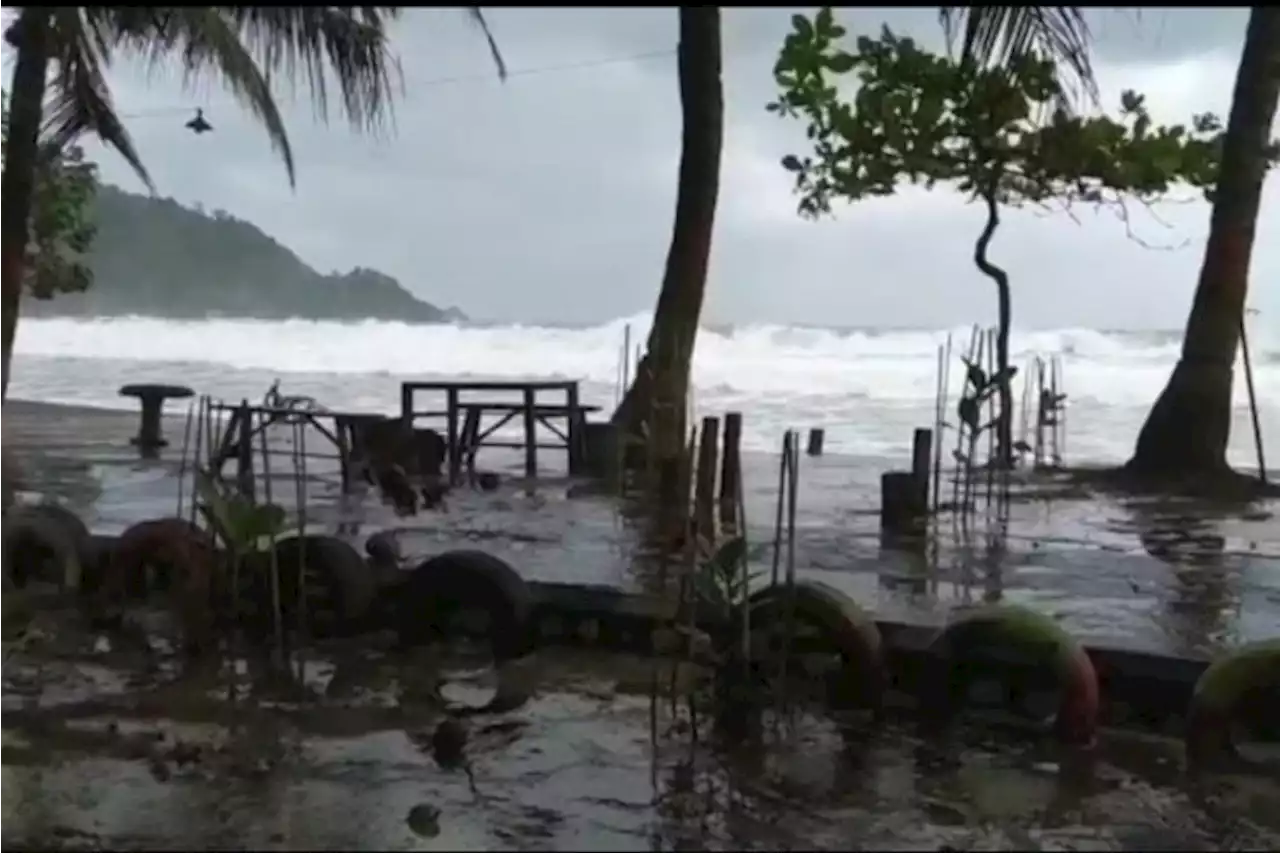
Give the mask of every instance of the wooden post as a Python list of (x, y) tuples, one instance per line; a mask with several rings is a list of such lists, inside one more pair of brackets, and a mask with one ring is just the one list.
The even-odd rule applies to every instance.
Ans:
[(618, 427), (606, 421), (599, 423), (583, 422), (581, 435), (583, 447), (582, 471), (589, 476), (601, 479), (609, 493), (617, 493), (622, 483), (622, 460), (620, 443), (621, 431)]
[(475, 467), (475, 457), (478, 451), (479, 439), (481, 428), (481, 409), (477, 406), (467, 406), (459, 438), (459, 459), (463, 460), (469, 473), (473, 474)]
[(401, 419), (405, 428), (412, 429), (414, 418), (414, 407), (415, 389), (411, 383), (402, 383), (401, 390)]
[(243, 399), (238, 411), (239, 423), (237, 481), (239, 489), (247, 500), (253, 501), (255, 490), (253, 463), (253, 420), (247, 399)]
[(728, 412), (724, 418), (724, 428), (719, 495), (719, 506), (721, 528), (736, 528), (738, 494), (740, 490), (741, 472), (740, 446), (742, 422), (742, 414), (738, 412)]
[(525, 473), (528, 478), (536, 477), (537, 471), (536, 416), (535, 418), (536, 393), (533, 387), (525, 387), (523, 391), (525, 447)]
[(823, 428), (811, 428), (808, 434), (807, 447), (807, 456), (816, 457), (823, 455), (825, 434)]
[(448, 445), (449, 473), (449, 482), (451, 486), (459, 484), (462, 460), (460, 451), (458, 413), (458, 401), (459, 393), (457, 387), (449, 387), (446, 391), (446, 437)]
[(710, 542), (715, 543), (715, 509), (717, 462), (717, 456), (719, 437), (719, 418), (707, 416), (703, 418), (699, 441), (695, 494), (695, 520), (698, 533)]
[(889, 471), (881, 475), (881, 495), (880, 526), (883, 534), (888, 534), (892, 537), (913, 535), (921, 532), (920, 522), (925, 513), (926, 502), (914, 474), (910, 472)]
[(568, 472), (572, 477), (580, 474), (583, 467), (583, 442), (582, 429), (584, 417), (580, 410), (579, 387), (577, 380), (566, 383), (566, 407), (568, 414), (566, 427)]
[[(241, 416), (241, 410), (238, 406), (232, 411), (225, 428), (218, 441), (218, 449), (216, 455), (212, 461), (212, 473), (221, 476), (224, 466), (230, 457), (235, 443), (239, 434), (239, 423)], [(224, 405), (219, 402), (218, 407), (219, 415), (227, 410)]]
[(916, 479), (921, 495), (921, 502), (923, 506), (928, 506), (928, 500), (931, 475), (931, 466), (933, 431), (927, 428), (918, 428), (913, 432), (912, 451), (912, 474)]
[(342, 494), (348, 494), (351, 488), (352, 472), (351, 446), (353, 442), (350, 425), (348, 419), (340, 415), (334, 415), (334, 436), (339, 456), (341, 487)]

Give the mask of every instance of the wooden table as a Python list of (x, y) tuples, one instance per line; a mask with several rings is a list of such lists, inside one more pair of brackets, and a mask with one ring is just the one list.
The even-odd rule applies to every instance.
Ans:
[(141, 403), (141, 417), (138, 435), (130, 441), (144, 453), (151, 453), (168, 445), (161, 432), (161, 419), (164, 402), (168, 399), (191, 398), (195, 392), (187, 386), (164, 384), (143, 384), (127, 384), (119, 389), (119, 395), (138, 398)]

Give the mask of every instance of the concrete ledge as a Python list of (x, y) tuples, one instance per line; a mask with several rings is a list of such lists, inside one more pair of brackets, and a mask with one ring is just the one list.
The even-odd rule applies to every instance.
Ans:
[[(674, 603), (651, 596), (624, 592), (612, 587), (527, 580), (534, 601), (533, 628), (537, 644), (587, 646), (646, 655), (653, 653), (653, 631), (669, 624), (677, 612)], [(1165, 730), (1181, 727), (1196, 683), (1209, 664), (1207, 660), (1096, 646), (1086, 646), (1099, 677), (1103, 721), (1120, 725), (1133, 724)], [(915, 697), (933, 658), (928, 648), (938, 628), (877, 619), (892, 689)], [(1040, 687), (1044, 680), (1044, 669), (1008, 650), (985, 655), (982, 661), (973, 665), (977, 677)], [(384, 569), (378, 583), (389, 597), (408, 572)], [(697, 621), (710, 633), (727, 628), (724, 620), (704, 612)], [(800, 655), (811, 651), (832, 654), (830, 647), (813, 648), (813, 642), (799, 637), (792, 647)], [(96, 537), (104, 550), (114, 537)], [(1280, 706), (1274, 715), (1280, 728)], [(371, 564), (370, 573), (381, 573)]]
[[(639, 653), (652, 652), (652, 630), (668, 623), (674, 617), (675, 606), (652, 597), (628, 593), (606, 587), (530, 581), (529, 585), (536, 602), (535, 616), (541, 641), (550, 644), (592, 645)], [(1099, 675), (1104, 719), (1111, 723), (1166, 728), (1172, 721), (1180, 725), (1196, 683), (1210, 661), (1096, 646), (1085, 646)], [(893, 689), (915, 695), (932, 656), (928, 648), (938, 628), (877, 619), (884, 644)], [(1007, 653), (994, 652), (982, 660), (983, 677), (1036, 682), (1034, 665), (1011, 651)], [(727, 626), (706, 614), (699, 621), (710, 632)], [(806, 648), (801, 640), (794, 648), (802, 654)]]

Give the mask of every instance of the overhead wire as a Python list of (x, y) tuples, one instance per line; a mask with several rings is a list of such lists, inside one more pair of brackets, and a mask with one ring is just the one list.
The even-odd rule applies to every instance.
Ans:
[[(585, 60), (507, 70), (507, 79), (589, 69), (614, 64), (646, 61), (675, 55), (677, 51), (672, 48), (590, 60)], [(406, 83), (406, 91), (416, 88), (439, 86), (494, 79), (492, 72), (430, 78)], [(120, 114), (120, 118), (129, 120), (171, 116), (191, 113), (194, 106), (181, 106), (165, 107)]]

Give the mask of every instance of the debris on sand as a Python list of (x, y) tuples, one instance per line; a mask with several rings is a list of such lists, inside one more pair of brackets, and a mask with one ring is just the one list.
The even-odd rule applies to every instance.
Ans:
[(440, 813), (438, 808), (429, 804), (423, 803), (411, 808), (406, 819), (406, 823), (412, 831), (420, 837), (429, 838), (436, 838), (440, 833), (439, 819)]

